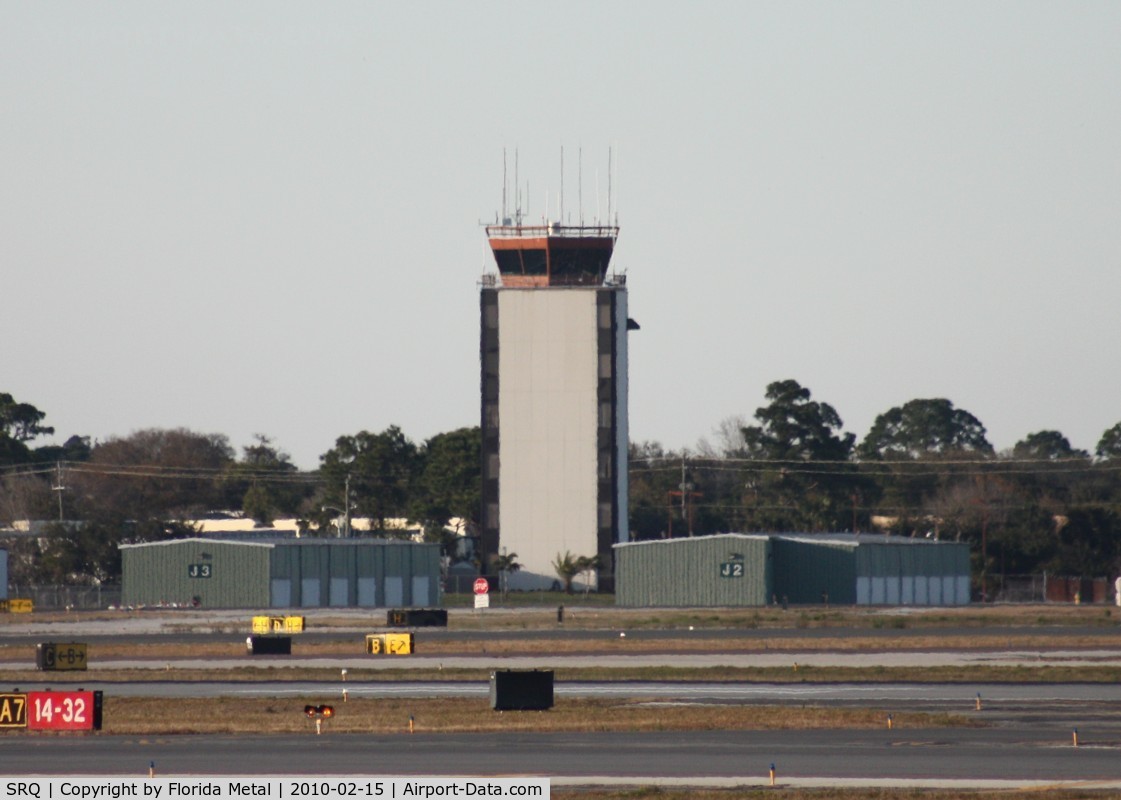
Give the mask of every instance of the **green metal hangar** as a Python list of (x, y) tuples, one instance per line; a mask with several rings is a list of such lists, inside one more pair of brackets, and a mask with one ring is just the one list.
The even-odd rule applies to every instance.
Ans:
[(158, 542), (120, 545), (122, 560), (122, 606), (184, 605), (211, 608), (405, 607), (441, 605), (440, 545), (376, 539), (315, 539), (245, 540), (190, 538)]
[(709, 536), (615, 544), (616, 604), (622, 606), (760, 606), (769, 603), (773, 587), (771, 570), (772, 548), (770, 537), (763, 535), (720, 534)]
[(617, 606), (759, 606), (775, 602), (807, 604), (951, 606), (970, 603), (969, 544), (864, 534), (721, 534), (710, 536), (615, 545)]

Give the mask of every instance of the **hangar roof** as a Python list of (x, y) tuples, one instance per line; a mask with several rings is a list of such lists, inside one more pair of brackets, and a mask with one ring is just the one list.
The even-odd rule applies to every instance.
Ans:
[(302, 537), (268, 538), (248, 537), (244, 538), (226, 537), (217, 538), (203, 537), (189, 537), (176, 539), (117, 545), (121, 549), (177, 545), (191, 542), (200, 543), (266, 547), (270, 548), (280, 546), (308, 546), (333, 547), (346, 546), (429, 545), (433, 547), (433, 543), (419, 543), (404, 539), (391, 539), (362, 537), (340, 538), (318, 538)]
[(873, 533), (822, 533), (800, 532), (779, 533), (724, 533), (690, 537), (676, 537), (672, 539), (657, 539), (615, 544), (615, 548), (649, 545), (667, 544), (721, 538), (760, 540), (781, 540), (848, 547), (857, 547), (861, 545), (924, 546), (941, 545), (960, 545), (964, 543), (941, 541), (935, 539), (919, 538)]
[(686, 537), (677, 537), (670, 539), (659, 539), (645, 540), (615, 544), (615, 548), (633, 547), (642, 546), (676, 544), (686, 543), (691, 541), (708, 540), (719, 538), (742, 540), (767, 540), (773, 538), (773, 534), (720, 533), (702, 536)]

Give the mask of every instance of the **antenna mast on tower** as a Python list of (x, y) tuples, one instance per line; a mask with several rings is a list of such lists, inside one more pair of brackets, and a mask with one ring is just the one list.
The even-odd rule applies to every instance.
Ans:
[(580, 227), (584, 227), (584, 220), (582, 206), (582, 147), (578, 147), (578, 214)]
[(559, 221), (562, 226), (565, 222), (564, 213), (564, 148), (562, 144), (560, 151), (560, 187), (559, 210)]
[(608, 170), (607, 209), (607, 221), (609, 225), (612, 218), (612, 150), (609, 146), (608, 155)]

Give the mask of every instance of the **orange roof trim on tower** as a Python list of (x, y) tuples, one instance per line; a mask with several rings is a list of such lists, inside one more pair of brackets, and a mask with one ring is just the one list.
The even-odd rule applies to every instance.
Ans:
[(556, 223), (543, 226), (487, 226), (486, 231), (504, 287), (525, 288), (560, 286), (603, 286), (619, 229), (612, 226), (564, 226)]

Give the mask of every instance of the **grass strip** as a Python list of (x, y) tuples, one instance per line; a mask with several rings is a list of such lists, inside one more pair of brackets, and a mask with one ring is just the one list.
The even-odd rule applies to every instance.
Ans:
[[(1121, 668), (1078, 664), (1067, 666), (997, 666), (979, 665), (916, 667), (816, 667), (802, 664), (797, 668), (670, 667), (566, 668), (553, 670), (557, 683), (596, 682), (673, 682), (754, 683), (989, 683), (994, 684), (1121, 683)], [(339, 669), (270, 666), (220, 669), (165, 669), (89, 670), (81, 673), (28, 670), (0, 670), (0, 685), (33, 686), (40, 683), (61, 684), (168, 682), (210, 682), (301, 681), (343, 685)], [(403, 667), (379, 669), (349, 668), (347, 682), (352, 685), (402, 682), (446, 682), (450, 681), (489, 682), (492, 669), (444, 669)]]
[[(893, 637), (851, 635), (832, 637), (772, 637), (720, 638), (706, 637), (704, 632), (682, 631), (676, 638), (603, 637), (578, 639), (543, 636), (521, 639), (430, 639), (421, 631), (414, 633), (417, 656), (476, 656), (607, 655), (718, 653), (734, 654), (831, 652), (836, 653), (959, 651), (963, 652), (1026, 651), (1043, 655), (1058, 648), (1069, 650), (1112, 648), (1116, 642), (1104, 632), (1097, 635), (1044, 636), (1028, 632), (997, 635), (955, 636), (919, 633)], [(87, 648), (90, 661), (115, 659), (244, 658), (248, 652), (244, 642), (206, 641), (191, 643), (151, 640), (139, 635), (132, 642), (97, 642)], [(292, 641), (294, 657), (352, 657), (365, 655), (365, 638), (359, 635), (329, 640), (302, 639), (298, 633)], [(27, 645), (0, 644), (0, 662), (34, 658), (34, 649)]]
[[(1103, 605), (1043, 604), (974, 605), (955, 608), (899, 607), (888, 608), (809, 606), (791, 606), (787, 611), (778, 607), (650, 609), (618, 608), (611, 595), (569, 595), (544, 593), (511, 593), (505, 601), (493, 594), (492, 609), (482, 612), (468, 609), (473, 595), (445, 595), (444, 603), (450, 610), (449, 628), (461, 630), (556, 630), (556, 608), (565, 605), (564, 629), (686, 629), (818, 629), (822, 628), (875, 629), (937, 629), (949, 627), (998, 627), (1069, 626), (1117, 628), (1119, 619), (1118, 609)], [(167, 630), (247, 633), (253, 610), (245, 610), (242, 622), (231, 622), (228, 616), (195, 611), (155, 609), (140, 611), (38, 611), (31, 615), (0, 614), (0, 631), (7, 625), (22, 625), (32, 620), (37, 623), (88, 621), (162, 620)], [(326, 609), (309, 611), (306, 618), (309, 629), (352, 628), (363, 622), (361, 616), (341, 615)], [(367, 623), (371, 630), (385, 628), (385, 613), (369, 613)]]
[[(218, 703), (206, 698), (165, 699), (106, 696), (103, 709), (103, 733), (117, 735), (252, 734), (314, 733), (315, 721), (304, 713), (304, 706), (330, 704), (335, 714), (323, 723), (326, 733), (410, 734), (410, 719), (415, 733), (608, 732), (828, 729), (872, 729), (886, 727), (887, 712), (879, 710), (720, 704), (690, 704), (601, 699), (561, 699), (548, 711), (492, 711), (487, 698), (352, 698), (344, 702), (338, 693), (314, 693), (302, 698), (227, 698)], [(894, 729), (979, 726), (975, 718), (942, 713), (892, 712)]]

